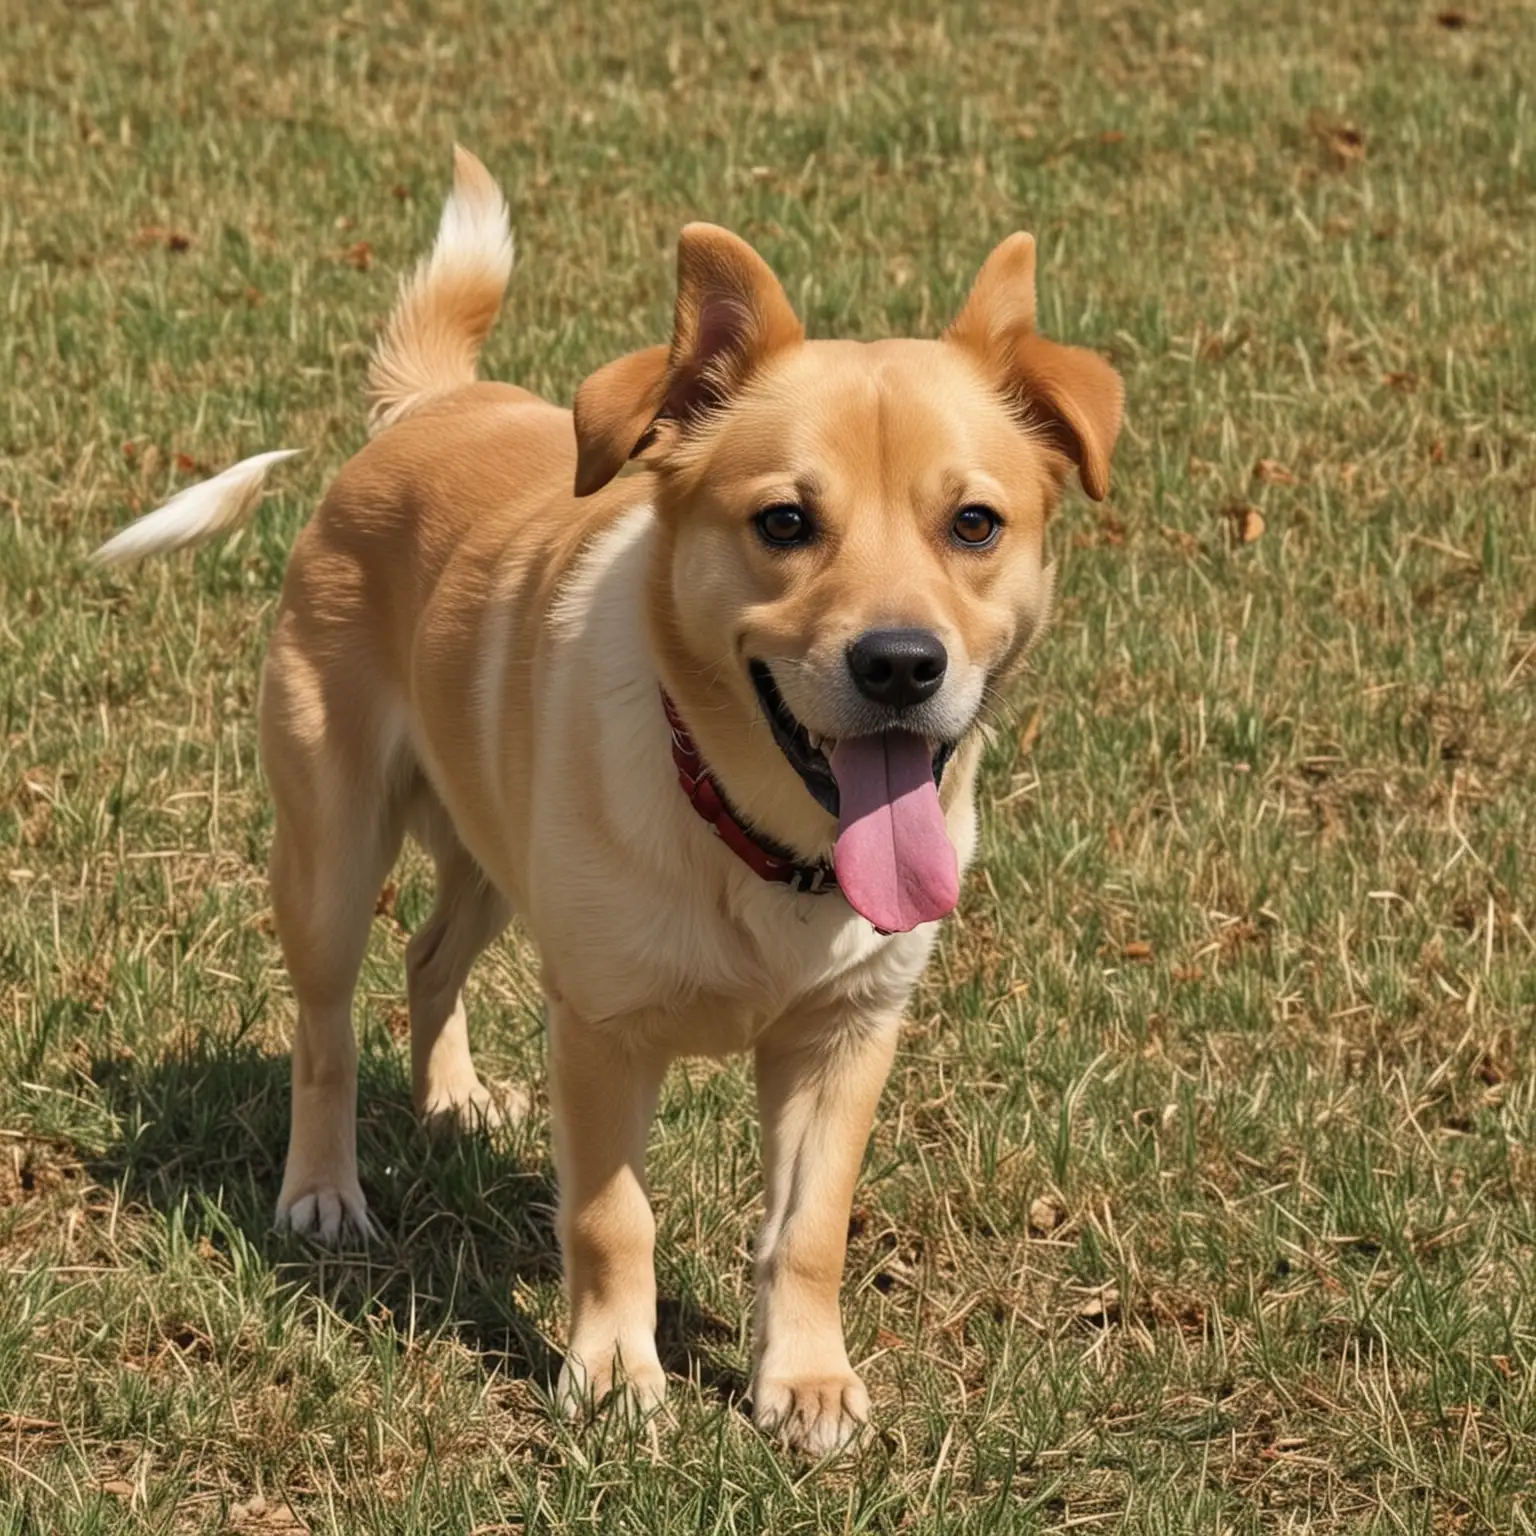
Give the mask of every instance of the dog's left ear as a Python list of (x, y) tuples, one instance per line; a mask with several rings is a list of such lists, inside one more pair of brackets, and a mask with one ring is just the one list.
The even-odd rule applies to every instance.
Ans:
[(578, 447), (575, 495), (588, 496), (610, 482), (628, 459), (637, 453), (665, 404), (669, 347), (663, 343), (623, 356), (589, 376), (577, 391), (573, 410)]
[(803, 341), (803, 330), (778, 281), (763, 259), (744, 241), (717, 226), (697, 223), (684, 227), (678, 245), (678, 280), (673, 339), (670, 345), (651, 347), (616, 360), (588, 378), (578, 390), (574, 405), (578, 452), (575, 493), (583, 497), (606, 486), (629, 459), (648, 446), (659, 421), (671, 420), (685, 427), (707, 412), (728, 402), (770, 357)]
[(1094, 500), (1102, 500), (1108, 490), (1110, 461), (1123, 416), (1123, 384), (1115, 369), (1095, 352), (1054, 342), (1036, 333), (1035, 241), (1029, 234), (1015, 233), (997, 246), (983, 265), (959, 314), (944, 333), (944, 339), (969, 351), (995, 379), (1021, 417), (1043, 432), (1048, 442), (1077, 466), (1084, 491)]

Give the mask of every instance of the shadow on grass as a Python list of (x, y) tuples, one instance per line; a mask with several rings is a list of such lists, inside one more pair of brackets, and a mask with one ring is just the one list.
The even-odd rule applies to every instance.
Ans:
[[(561, 1361), (540, 1330), (513, 1299), (533, 1286), (546, 1299), (559, 1287), (560, 1266), (554, 1225), (555, 1189), (545, 1120), (538, 1115), (511, 1131), (438, 1133), (425, 1130), (413, 1115), (403, 1065), (388, 1051), (364, 1048), (359, 1064), (359, 1161), (361, 1181), (382, 1238), (366, 1249), (333, 1254), (272, 1229), (288, 1134), (289, 1062), (243, 1042), (207, 1038), (155, 1060), (101, 1058), (93, 1063), (92, 1076), (124, 1131), (120, 1142), (89, 1166), (94, 1178), (122, 1189), (125, 1200), (158, 1212), (206, 1199), (289, 1284), (305, 1288), (350, 1321), (375, 1327), (385, 1313), (401, 1340), (448, 1333), (475, 1351), (486, 1368), (551, 1386)], [(736, 1337), (733, 1329), (682, 1299), (661, 1301), (658, 1343), (665, 1369), (730, 1397), (746, 1390), (740, 1373), (720, 1364), (719, 1354)]]

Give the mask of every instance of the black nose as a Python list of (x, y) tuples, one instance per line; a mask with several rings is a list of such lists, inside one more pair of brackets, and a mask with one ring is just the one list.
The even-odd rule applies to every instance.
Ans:
[(930, 698), (940, 688), (947, 666), (947, 651), (938, 636), (926, 630), (905, 628), (868, 630), (848, 647), (848, 664), (859, 691), (874, 702), (904, 709)]

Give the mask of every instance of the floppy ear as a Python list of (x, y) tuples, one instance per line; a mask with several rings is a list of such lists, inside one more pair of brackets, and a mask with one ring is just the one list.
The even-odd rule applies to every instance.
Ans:
[(579, 387), (573, 406), (578, 449), (575, 495), (586, 496), (608, 484), (642, 443), (665, 403), (669, 347), (663, 343), (623, 356), (594, 373)]
[(683, 228), (678, 244), (678, 279), (673, 338), (669, 346), (654, 346), (616, 360), (588, 378), (578, 390), (573, 411), (579, 450), (575, 494), (583, 497), (605, 486), (631, 457), (648, 445), (652, 427), (663, 418), (686, 425), (733, 396), (768, 357), (803, 340), (803, 330), (773, 272), (748, 244), (723, 229), (696, 222)]
[(1102, 500), (1108, 490), (1110, 461), (1123, 413), (1123, 385), (1117, 372), (1097, 353), (1051, 341), (1035, 332), (1035, 242), (1029, 234), (1017, 233), (1004, 240), (985, 261), (959, 314), (944, 333), (946, 341), (969, 350), (996, 380), (1023, 420), (1042, 432), (1049, 443), (1077, 465), (1083, 489), (1093, 500)]

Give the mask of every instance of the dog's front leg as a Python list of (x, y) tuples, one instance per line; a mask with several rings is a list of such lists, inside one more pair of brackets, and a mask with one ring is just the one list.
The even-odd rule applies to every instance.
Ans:
[(647, 1135), (668, 1058), (616, 1020), (592, 1027), (553, 997), (550, 1001), (549, 1077), (559, 1193), (559, 1230), (571, 1316), (569, 1344), (557, 1391), (558, 1406), (571, 1417), (596, 1406), (617, 1389), (626, 1410), (645, 1412), (661, 1404), (666, 1384), (656, 1348), (655, 1224), (646, 1193), (643, 1168)]
[(802, 1023), (759, 1044), (755, 1058), (765, 1161), (766, 1216), (757, 1243), (753, 1400), (755, 1422), (796, 1448), (817, 1456), (852, 1441), (869, 1415), (866, 1387), (850, 1366), (843, 1335), (839, 1299), (852, 1194), (880, 1093), (891, 1066), (898, 1029), (896, 1018), (834, 1020), (812, 1026)]

